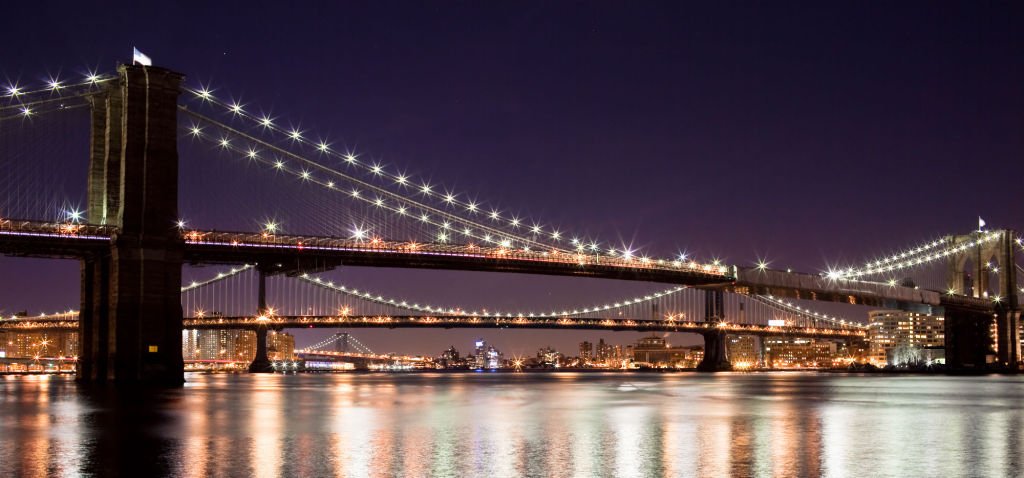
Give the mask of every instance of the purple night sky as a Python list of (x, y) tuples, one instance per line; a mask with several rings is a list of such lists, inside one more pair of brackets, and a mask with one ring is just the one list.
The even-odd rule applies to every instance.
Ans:
[[(283, 7), (279, 2), (214, 5), (209, 2), (43, 7), (22, 2), (4, 6), (5, 22), (0, 34), (0, 80), (39, 84), (50, 74), (72, 76), (90, 67), (109, 72), (137, 46), (159, 65), (186, 73), (189, 85), (205, 84), (273, 110), (278, 115), (409, 172), (569, 230), (582, 230), (668, 256), (682, 250), (746, 266), (765, 256), (776, 267), (818, 272), (828, 264), (861, 259), (946, 233), (969, 231), (982, 215), (992, 228), (1024, 228), (1024, 4), (1013, 2), (709, 2), (705, 6), (687, 2), (345, 2)], [(347, 268), (333, 274), (349, 284), (435, 304), (498, 305), (587, 304), (666, 287), (656, 284), (439, 271)], [(472, 339), (482, 336), (508, 354), (529, 354), (547, 344), (574, 355), (580, 340), (631, 343), (638, 333), (466, 330), (356, 330), (352, 333), (376, 350), (436, 354), (450, 344), (468, 352)], [(0, 313), (77, 308), (78, 266), (74, 262), (0, 258)], [(333, 331), (298, 331), (299, 345), (306, 345)], [(67, 168), (86, 168), (86, 149)], [(678, 336), (672, 343), (699, 343), (698, 336)]]

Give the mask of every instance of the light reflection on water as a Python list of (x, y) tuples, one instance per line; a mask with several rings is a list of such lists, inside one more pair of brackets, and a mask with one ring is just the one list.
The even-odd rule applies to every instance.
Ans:
[(190, 375), (185, 388), (155, 392), (87, 388), (61, 377), (0, 377), (0, 470), (7, 476), (162, 476), (494, 476), (1022, 476), (1024, 463), (1024, 377), (853, 376), (824, 374), (451, 374), (389, 375)]

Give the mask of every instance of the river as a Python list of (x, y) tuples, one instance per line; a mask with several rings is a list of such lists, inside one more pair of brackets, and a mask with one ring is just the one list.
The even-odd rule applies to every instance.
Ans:
[(493, 477), (536, 476), (623, 477), (676, 476), (995, 477), (1024, 475), (1024, 376), (900, 376), (778, 372), (702, 374), (588, 373), (455, 373), (276, 375), (189, 374), (184, 388), (154, 391), (83, 387), (66, 376), (0, 376), (0, 468), (6, 476), (309, 476), (412, 476)]

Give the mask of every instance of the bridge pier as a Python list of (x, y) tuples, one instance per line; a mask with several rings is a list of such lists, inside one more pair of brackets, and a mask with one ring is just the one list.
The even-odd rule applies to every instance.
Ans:
[(728, 371), (732, 370), (732, 365), (728, 358), (727, 349), (727, 334), (723, 331), (711, 331), (703, 334), (705, 344), (704, 351), (704, 355), (701, 361), (697, 366), (697, 371), (707, 372)]
[(988, 358), (992, 353), (991, 326), (993, 318), (991, 314), (977, 311), (947, 307), (944, 316), (944, 331), (945, 351), (947, 368), (951, 371), (980, 371), (988, 367)]
[(162, 68), (127, 65), (118, 68), (119, 78), (93, 101), (91, 154), (89, 172), (88, 223), (117, 226), (109, 252), (84, 260), (82, 266), (80, 344), (79, 376), (79, 380), (177, 384), (183, 383), (183, 363), (181, 346), (182, 314), (180, 303), (181, 269), (183, 261), (183, 243), (177, 230), (177, 103), (182, 75)]
[[(712, 329), (703, 333), (705, 345), (703, 358), (697, 367), (697, 371), (710, 372), (733, 370), (727, 352), (727, 335), (723, 330)], [(725, 320), (724, 313), (724, 291), (717, 289), (705, 290), (705, 321), (713, 327)]]
[(1021, 362), (1020, 357), (1021, 353), (1020, 342), (1020, 324), (1021, 310), (1008, 307), (997, 307), (995, 315), (995, 319), (997, 331), (996, 348), (999, 365), (1008, 369), (1015, 370), (1019, 368)]
[[(259, 324), (255, 330), (256, 336), (256, 351), (255, 356), (249, 367), (249, 373), (269, 373), (274, 371), (268, 357), (267, 337), (268, 329), (267, 325)], [(261, 317), (269, 311), (266, 302), (266, 281), (267, 273), (262, 267), (258, 267), (258, 315)]]

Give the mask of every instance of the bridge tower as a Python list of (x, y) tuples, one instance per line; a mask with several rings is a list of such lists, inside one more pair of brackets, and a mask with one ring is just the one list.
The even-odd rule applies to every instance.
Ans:
[[(983, 232), (950, 237), (952, 244), (957, 245), (973, 242), (978, 244), (959, 254), (951, 256), (948, 262), (948, 289), (955, 293), (996, 300), (995, 313), (992, 315), (947, 307), (945, 316), (947, 361), (952, 368), (974, 368), (985, 364), (985, 357), (994, 347), (998, 366), (1016, 370), (1021, 363), (1020, 332), (1020, 322), (1021, 312), (1016, 293), (1017, 289), (1015, 262), (1014, 231), (1002, 230), (997, 241), (979, 241)], [(996, 290), (992, 291), (990, 260), (998, 267)], [(996, 328), (996, 339), (994, 345), (990, 339), (989, 330), (994, 319)], [(968, 292), (968, 281), (971, 287)], [(966, 267), (971, 262), (971, 268)]]
[[(272, 364), (269, 362), (267, 342), (268, 327), (264, 324), (258, 324), (255, 331), (256, 337), (256, 351), (255, 356), (249, 367), (249, 373), (264, 373), (273, 372)], [(258, 306), (257, 317), (264, 317), (268, 312), (268, 307), (266, 301), (266, 283), (267, 271), (263, 266), (257, 268), (258, 274), (258, 296), (257, 300)]]
[(80, 356), (78, 378), (84, 381), (146, 382), (180, 384), (184, 379), (181, 341), (182, 319), (180, 296), (183, 243), (176, 228), (178, 211), (177, 99), (183, 75), (159, 67), (123, 65), (118, 68), (118, 78), (92, 98), (91, 148), (88, 181), (88, 223), (117, 226), (109, 251), (83, 259), (81, 268)]
[(727, 352), (727, 335), (724, 330), (720, 330), (715, 326), (725, 320), (724, 301), (724, 292), (719, 289), (707, 289), (705, 293), (705, 320), (712, 328), (702, 334), (705, 342), (704, 355), (697, 367), (697, 371), (726, 371), (732, 369)]

